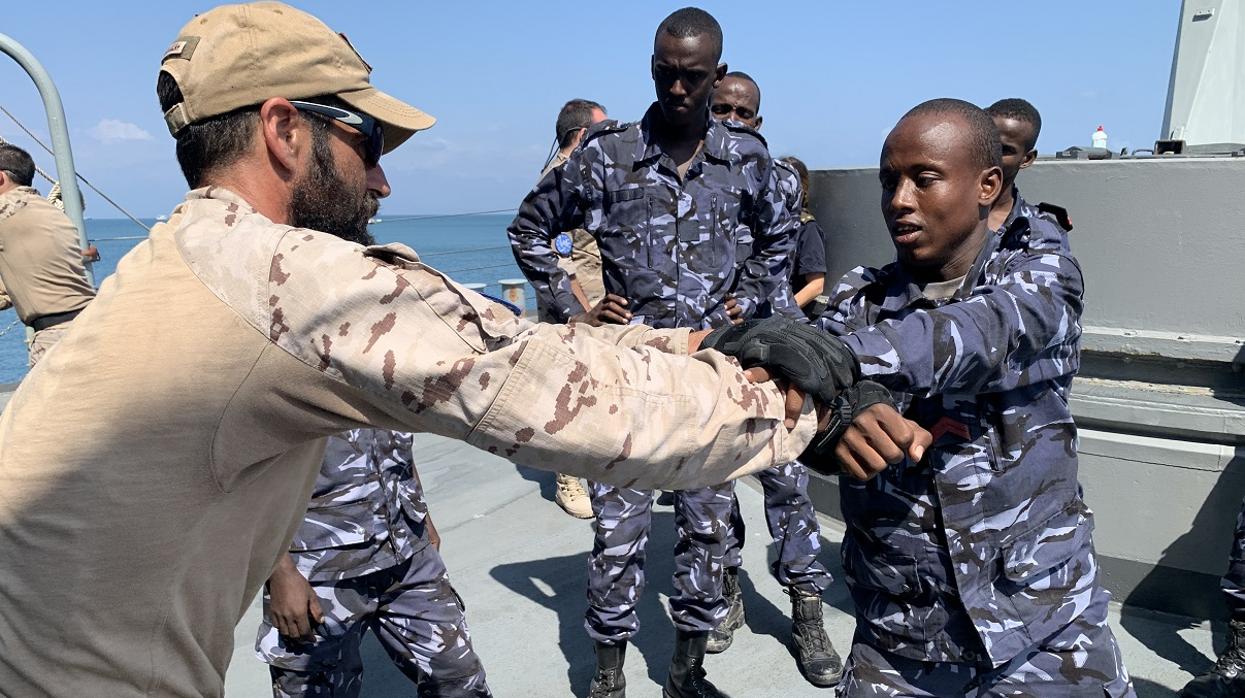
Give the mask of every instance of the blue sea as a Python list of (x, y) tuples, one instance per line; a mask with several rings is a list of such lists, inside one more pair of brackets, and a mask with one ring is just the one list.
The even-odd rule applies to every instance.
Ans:
[[(502, 279), (522, 278), (509, 247), (505, 230), (513, 218), (512, 214), (404, 217), (397, 215), (386, 217), (382, 211), (379, 221), (370, 227), (378, 242), (401, 242), (415, 249), (426, 262), (464, 283), (485, 283), (484, 293), (500, 297), (501, 289), (497, 282)], [(94, 265), (97, 286), (114, 271), (118, 261), (145, 237), (146, 231), (132, 221), (125, 219), (87, 219), (87, 235), (97, 246), (103, 258)], [(0, 383), (18, 382), (28, 370), (24, 327), (19, 324), (0, 336)], [(14, 310), (0, 311), (0, 330), (7, 328), (17, 319)], [(534, 300), (529, 287), (526, 295), (529, 308), (534, 308)], [(142, 222), (150, 226), (156, 222), (148, 218)]]

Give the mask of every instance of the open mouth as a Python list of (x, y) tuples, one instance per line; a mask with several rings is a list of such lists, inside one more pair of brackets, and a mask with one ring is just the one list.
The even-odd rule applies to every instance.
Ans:
[(915, 243), (920, 237), (922, 230), (921, 226), (909, 223), (897, 223), (891, 227), (892, 238), (897, 244), (904, 245), (909, 245)]

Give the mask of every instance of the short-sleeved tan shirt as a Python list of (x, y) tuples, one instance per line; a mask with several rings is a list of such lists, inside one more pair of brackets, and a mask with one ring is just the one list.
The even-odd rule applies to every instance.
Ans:
[(95, 290), (87, 280), (77, 230), (65, 214), (50, 203), (31, 187), (17, 187), (0, 196), (0, 309), (13, 306), (21, 320), (27, 324), (40, 317), (82, 310), (95, 296)]
[(794, 433), (782, 427), (783, 397), (772, 384), (750, 385), (735, 362), (711, 350), (683, 356), (689, 332), (632, 326), (533, 325), (445, 277), (401, 244), (364, 248), (326, 234), (275, 224), (225, 188), (196, 190), (123, 259), (61, 343), (31, 371), (0, 419), (0, 695), (220, 695), (235, 626), (301, 522), (328, 435), (363, 426), (444, 434), (525, 464), (633, 487), (683, 489), (715, 483), (795, 459), (815, 428), (809, 404)]

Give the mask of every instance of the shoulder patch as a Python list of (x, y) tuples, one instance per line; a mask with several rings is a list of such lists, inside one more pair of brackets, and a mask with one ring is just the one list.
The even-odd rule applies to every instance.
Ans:
[(1065, 208), (1045, 202), (1040, 202), (1037, 206), (1039, 211), (1052, 217), (1055, 223), (1059, 225), (1066, 231), (1070, 232), (1073, 228), (1068, 212)]
[(609, 118), (589, 127), (583, 139), (584, 143), (596, 138), (612, 133), (621, 133), (638, 124), (640, 122), (620, 122)]

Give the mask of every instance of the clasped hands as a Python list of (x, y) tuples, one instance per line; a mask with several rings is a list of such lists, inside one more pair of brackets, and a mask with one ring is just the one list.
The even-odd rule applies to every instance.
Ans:
[(818, 433), (799, 460), (810, 469), (824, 473), (839, 471), (860, 480), (868, 480), (907, 457), (919, 462), (933, 439), (929, 432), (899, 413), (888, 390), (875, 382), (860, 379), (858, 359), (841, 340), (823, 331), (787, 318), (774, 317), (713, 330), (700, 339), (700, 348), (712, 348), (739, 360), (751, 382), (776, 381), (785, 392), (785, 424), (791, 430), (801, 413), (806, 395), (813, 398), (818, 412)]

